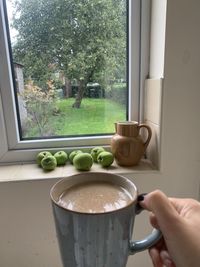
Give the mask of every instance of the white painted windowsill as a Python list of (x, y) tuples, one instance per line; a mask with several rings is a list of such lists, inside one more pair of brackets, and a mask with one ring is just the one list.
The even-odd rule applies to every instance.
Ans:
[[(0, 166), (0, 182), (23, 181), (27, 181), (40, 180), (56, 178), (63, 178), (74, 174), (79, 173), (74, 166), (68, 163), (64, 166), (60, 167), (56, 167), (56, 169), (52, 171), (46, 172), (36, 164), (20, 164), (14, 165)], [(97, 164), (93, 164), (92, 168), (91, 168), (90, 172), (104, 172), (120, 174), (124, 175), (134, 173), (143, 173), (154, 171), (158, 171), (149, 160), (142, 159), (138, 166), (130, 167), (124, 167), (118, 166), (114, 161), (113, 165), (108, 168), (103, 168)]]

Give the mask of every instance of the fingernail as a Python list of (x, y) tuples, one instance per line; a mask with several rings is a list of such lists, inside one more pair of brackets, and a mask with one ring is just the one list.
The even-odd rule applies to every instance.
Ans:
[(144, 193), (139, 195), (138, 196), (137, 198), (138, 202), (143, 201), (145, 197), (147, 194), (148, 193)]

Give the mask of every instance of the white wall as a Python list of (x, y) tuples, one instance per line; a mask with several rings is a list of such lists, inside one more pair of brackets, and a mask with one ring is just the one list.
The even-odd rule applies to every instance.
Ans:
[[(199, 32), (200, 18), (199, 14), (200, 6), (200, 0), (169, 0), (167, 10), (166, 48), (165, 61), (162, 117), (163, 121), (162, 126), (162, 131), (161, 172), (136, 174), (132, 179), (136, 184), (141, 192), (148, 192), (156, 188), (160, 188), (170, 195), (176, 196), (199, 197), (200, 165), (200, 119), (199, 121), (200, 107), (199, 103), (200, 97), (199, 75), (200, 65), (200, 37)], [(0, 224), (0, 266), (5, 267), (61, 267), (60, 257), (58, 252), (49, 197), (49, 190), (55, 179), (50, 180), (27, 182), (5, 183), (0, 185), (0, 209), (1, 213)], [(147, 253), (141, 253), (130, 258), (127, 267), (145, 267), (152, 266), (148, 257)], [(140, 238), (149, 231), (146, 214), (139, 216), (136, 222), (136, 237)]]
[(164, 58), (165, 36), (165, 32), (166, 14), (167, 0), (152, 0), (151, 21), (151, 32), (150, 45), (151, 49), (150, 52), (150, 67), (149, 76), (154, 79), (157, 78), (162, 78), (164, 74), (164, 68), (163, 70), (164, 64)]
[[(167, 7), (166, 43), (165, 56), (163, 99), (162, 113), (161, 146), (161, 174), (137, 175), (134, 180), (139, 188), (145, 193), (157, 187), (162, 189), (169, 195), (183, 197), (192, 197), (200, 199), (200, 123), (199, 115), (200, 113), (200, 84), (199, 80), (200, 60), (200, 37), (199, 32), (200, 18), (199, 14), (200, 6), (199, 0), (194, 0), (190, 1), (186, 0), (168, 0)], [(141, 253), (129, 259), (127, 267), (135, 266), (148, 267), (152, 266), (147, 253)], [(151, 53), (152, 61), (150, 72), (153, 78), (159, 78), (159, 71), (156, 64), (160, 64), (160, 58), (156, 59), (156, 53)], [(138, 236), (142, 237), (142, 228), (148, 228), (143, 221), (143, 218), (139, 218), (136, 223)], [(152, 42), (157, 40), (154, 34)]]

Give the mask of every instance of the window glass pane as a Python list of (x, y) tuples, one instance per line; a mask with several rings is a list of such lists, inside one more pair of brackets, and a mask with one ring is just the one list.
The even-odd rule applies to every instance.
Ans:
[(114, 132), (114, 122), (127, 119), (128, 107), (128, 64), (127, 60), (128, 42), (128, 0), (122, 0), (7, 0), (8, 27), (10, 34), (11, 57), (15, 91), (19, 117), (19, 128), (21, 139), (66, 136), (94, 135), (109, 134)]

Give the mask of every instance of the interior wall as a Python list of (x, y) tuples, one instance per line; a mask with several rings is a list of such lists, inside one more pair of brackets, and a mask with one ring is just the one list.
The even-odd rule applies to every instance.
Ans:
[[(189, 197), (199, 198), (200, 164), (200, 119), (199, 121), (200, 107), (199, 102), (200, 96), (199, 81), (200, 59), (200, 38), (198, 26), (200, 23), (200, 15), (199, 17), (200, 4), (199, 0), (179, 0), (173, 1), (169, 0), (167, 8), (166, 46), (163, 91), (161, 142), (161, 172), (144, 172), (129, 176), (136, 184), (140, 192), (147, 192), (159, 188), (170, 196)], [(0, 184), (0, 209), (1, 213), (0, 226), (0, 266), (7, 267), (61, 267), (50, 203), (49, 192), (51, 186), (55, 183), (56, 179), (51, 180), (4, 183)], [(136, 217), (135, 238), (140, 238), (149, 232), (147, 213)], [(130, 257), (128, 262), (127, 267), (152, 266), (147, 252)]]
[[(200, 59), (200, 37), (199, 33), (200, 15), (199, 17), (200, 3), (198, 0), (193, 0), (189, 2), (186, 0), (178, 0), (174, 1), (168, 0), (167, 3), (165, 56), (162, 104), (161, 145), (161, 173), (137, 174), (133, 179), (141, 192), (148, 192), (157, 188), (162, 189), (168, 196), (185, 197), (191, 197), (200, 200), (200, 144), (199, 140), (200, 136), (200, 119), (199, 121), (200, 107), (199, 103), (200, 97), (199, 79)], [(151, 47), (154, 49), (151, 53), (150, 78), (158, 78), (162, 77), (162, 71), (159, 67), (162, 61), (163, 57), (161, 49), (162, 45), (157, 38), (155, 31), (152, 31)], [(152, 265), (147, 252), (143, 252), (129, 258), (127, 267), (138, 266), (142, 266), (151, 267)], [(146, 213), (136, 218), (136, 238), (144, 236), (149, 230)], [(164, 0), (152, 0), (153, 4), (164, 4)], [(159, 23), (154, 17), (154, 24), (159, 28)], [(154, 6), (152, 10), (154, 11), (159, 10)], [(159, 19), (159, 14), (153, 14)]]
[(167, 0), (152, 0), (151, 21), (151, 29), (150, 48), (151, 46), (150, 55), (150, 65), (149, 78), (153, 79), (162, 78), (164, 74), (164, 67), (165, 35), (166, 13), (167, 4)]

